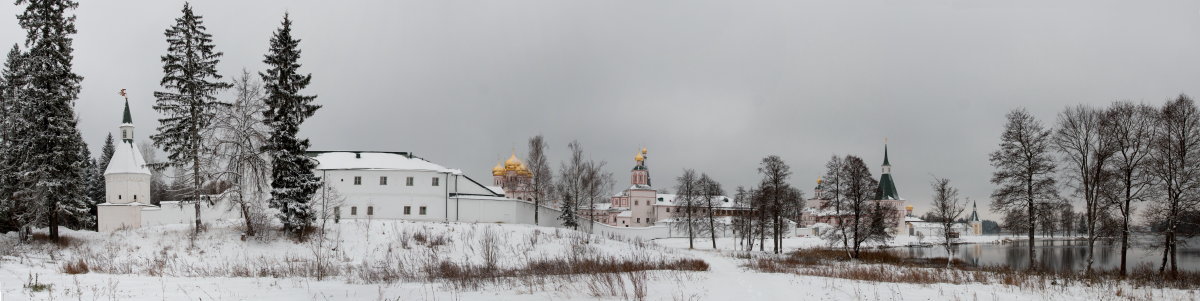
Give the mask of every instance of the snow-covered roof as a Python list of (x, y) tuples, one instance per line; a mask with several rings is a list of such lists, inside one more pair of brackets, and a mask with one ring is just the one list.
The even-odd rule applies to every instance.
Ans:
[[(939, 228), (943, 227), (942, 223), (918, 221), (913, 222), (905, 222), (915, 228)], [(954, 229), (960, 229), (968, 226), (964, 223), (953, 223), (951, 227)]]
[(821, 229), (828, 228), (832, 228), (834, 227), (830, 224), (826, 223), (816, 223), (812, 225), (807, 228), (823, 228)]
[(621, 213), (617, 214), (617, 217), (632, 217), (632, 211), (622, 211)]
[[(655, 205), (672, 206), (681, 206), (685, 205), (677, 202), (677, 195), (673, 194), (657, 194), (656, 198)], [(713, 201), (714, 207), (719, 207), (723, 208), (734, 207), (735, 205), (731, 198), (724, 196), (714, 196)], [(695, 200), (692, 206), (700, 205), (704, 205), (703, 200)]]
[[(596, 204), (592, 204), (592, 209), (595, 210), (608, 210), (612, 207), (612, 203), (598, 203)], [(580, 208), (587, 209), (587, 204), (580, 206)]]
[(836, 210), (831, 208), (823, 209), (811, 207), (803, 208), (803, 212), (810, 215), (824, 217), (833, 216), (835, 217), (840, 215), (843, 216), (852, 215), (848, 212), (842, 212), (840, 213)]
[(502, 187), (498, 186), (485, 186), (486, 188), (490, 190), (494, 193), (500, 195), (504, 195), (505, 193), (504, 189)]
[(151, 204), (147, 204), (138, 202), (123, 203), (117, 204), (105, 202), (106, 203), (97, 204), (97, 206), (113, 207), (124, 206), (144, 206), (148, 207), (159, 208), (158, 207)]
[(912, 216), (906, 216), (905, 218), (905, 222), (924, 222), (924, 220), (918, 217)]
[[(715, 216), (713, 218), (715, 223), (725, 225), (732, 224), (733, 217), (729, 216)], [(671, 217), (657, 220), (655, 224), (660, 223), (667, 224), (685, 221), (686, 219), (682, 217)], [(693, 218), (701, 219), (707, 222), (707, 216), (697, 216)]]
[(116, 143), (114, 153), (103, 175), (116, 174), (140, 174), (151, 175), (150, 171), (146, 166), (146, 164), (137, 145), (129, 142)]
[(317, 170), (398, 170), (443, 172), (455, 174), (461, 174), (460, 170), (448, 168), (405, 153), (385, 152), (371, 152), (338, 151), (334, 152), (313, 152), (313, 158), (318, 161)]

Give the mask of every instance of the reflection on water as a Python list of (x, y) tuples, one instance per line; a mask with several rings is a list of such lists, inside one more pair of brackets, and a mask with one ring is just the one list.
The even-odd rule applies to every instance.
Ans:
[[(1028, 268), (1028, 241), (1019, 241), (1006, 244), (964, 244), (955, 246), (955, 258), (974, 265), (1004, 265), (1018, 269)], [(1034, 250), (1036, 254), (1035, 259), (1040, 267), (1061, 270), (1085, 270), (1087, 262), (1087, 241), (1038, 240)], [(1150, 264), (1156, 269), (1162, 262), (1163, 248), (1151, 247), (1159, 237), (1131, 237), (1132, 244), (1128, 252), (1127, 266), (1131, 269), (1142, 264)], [(1095, 248), (1096, 253), (1092, 268), (1102, 270), (1112, 270), (1120, 268), (1120, 241), (1097, 241)], [(1180, 246), (1177, 255), (1178, 264), (1181, 270), (1200, 271), (1200, 249), (1194, 241), (1186, 246)], [(911, 247), (889, 249), (895, 254), (912, 258), (924, 258), (947, 257), (946, 250), (940, 246), (932, 247)]]

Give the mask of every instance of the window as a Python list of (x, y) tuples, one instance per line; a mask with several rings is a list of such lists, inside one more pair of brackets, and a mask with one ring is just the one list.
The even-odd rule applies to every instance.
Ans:
[(427, 211), (427, 210), (425, 206), (421, 206), (420, 208), (419, 206), (419, 214), (422, 215), (426, 215)]
[(368, 206), (367, 211), (367, 215), (373, 215), (373, 206)]
[(641, 218), (637, 218), (637, 223), (641, 223)]
[(665, 210), (664, 208), (665, 212), (669, 213), (670, 212), (670, 208), (665, 208)]
[(122, 197), (121, 195), (118, 195), (118, 198), (119, 200), (123, 198)]
[(386, 176), (382, 176), (381, 178), (380, 176), (379, 183), (381, 185), (387, 185), (387, 178)]
[(414, 178), (412, 177), (407, 177), (406, 180), (406, 186), (413, 186), (414, 184)]
[(133, 199), (136, 200), (137, 200), (137, 195), (135, 195), (137, 194), (133, 195)]
[(404, 206), (403, 210), (403, 214), (406, 215), (411, 215), (411, 206)]
[(440, 178), (435, 177), (433, 178), (432, 179), (432, 186), (439, 186), (440, 184)]
[(341, 216), (340, 211), (340, 207), (335, 207), (334, 210), (335, 220)]
[(352, 206), (350, 215), (352, 216), (356, 216), (357, 214), (357, 208), (356, 206)]
[(355, 176), (353, 185), (361, 185), (362, 176)]
[(637, 205), (639, 205), (639, 201), (636, 201), (635, 199), (634, 203), (635, 207)]

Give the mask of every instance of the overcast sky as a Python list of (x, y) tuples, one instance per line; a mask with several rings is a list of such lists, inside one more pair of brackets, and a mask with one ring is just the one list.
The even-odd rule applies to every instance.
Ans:
[[(1200, 2), (1185, 1), (529, 1), (310, 1), (195, 1), (194, 10), (203, 16), (218, 50), (226, 53), (218, 68), (229, 79), (243, 69), (261, 71), (269, 37), (289, 11), (303, 50), (301, 71), (314, 74), (308, 89), (324, 107), (305, 123), (301, 134), (311, 138), (314, 150), (408, 151), (490, 184), (490, 168), (514, 149), (523, 157), (528, 136), (545, 134), (554, 167), (566, 154), (566, 144), (576, 138), (593, 159), (607, 161), (621, 188), (627, 186), (635, 152), (647, 146), (653, 184), (667, 187), (683, 168), (694, 168), (719, 180), (727, 191), (758, 181), (757, 164), (765, 155), (780, 155), (793, 167), (793, 182), (808, 194), (832, 154), (859, 154), (878, 172), (886, 136), (900, 195), (914, 202), (919, 214), (929, 209), (931, 175), (947, 177), (984, 208), (992, 188), (987, 154), (995, 149), (1007, 110), (1025, 106), (1047, 123), (1066, 105), (1127, 99), (1158, 104), (1175, 94), (1200, 92)], [(159, 57), (165, 53), (164, 31), (180, 13), (183, 1), (84, 1), (76, 12), (75, 71), (85, 78), (76, 108), (85, 139), (97, 150), (107, 132), (117, 132), (122, 102), (116, 91), (128, 88), (138, 139), (146, 139), (157, 125), (152, 96), (162, 75)], [(17, 6), (0, 4), (0, 43), (23, 43), (24, 35), (16, 23)]]

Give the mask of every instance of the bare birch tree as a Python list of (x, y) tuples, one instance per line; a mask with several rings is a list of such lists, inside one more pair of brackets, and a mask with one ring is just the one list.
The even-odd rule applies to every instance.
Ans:
[(717, 232), (719, 230), (715, 221), (715, 212), (717, 208), (723, 200), (724, 191), (719, 183), (712, 179), (706, 174), (702, 173), (699, 180), (699, 187), (702, 203), (705, 208), (705, 212), (707, 219), (707, 225), (706, 230), (710, 233), (713, 249), (717, 249)]
[(1171, 276), (1177, 276), (1178, 270), (1176, 257), (1178, 242), (1178, 230), (1183, 221), (1184, 214), (1200, 207), (1200, 199), (1196, 193), (1200, 186), (1200, 112), (1191, 98), (1185, 95), (1180, 95), (1175, 99), (1167, 102), (1159, 111), (1159, 126), (1152, 142), (1152, 156), (1151, 172), (1157, 179), (1163, 197), (1155, 198), (1154, 206), (1156, 210), (1147, 213), (1156, 213), (1150, 219), (1161, 221), (1164, 252), (1159, 272), (1164, 273), (1169, 261)]
[(959, 198), (959, 191), (957, 188), (950, 186), (950, 180), (945, 178), (935, 178), (931, 183), (934, 193), (931, 213), (938, 223), (940, 227), (943, 244), (948, 254), (947, 263), (948, 268), (951, 266), (954, 255), (954, 249), (952, 246), (957, 238), (953, 231), (953, 227), (962, 214), (965, 210), (965, 206)]
[(846, 209), (844, 196), (845, 196), (844, 186), (846, 181), (845, 176), (844, 159), (834, 154), (826, 164), (826, 173), (823, 178), (822, 189), (825, 195), (816, 197), (825, 199), (828, 201), (818, 208), (822, 212), (826, 213), (832, 209), (835, 223), (833, 231), (829, 231), (824, 237), (828, 240), (835, 241), (840, 240), (844, 249), (849, 249), (849, 242), (844, 219)]
[(541, 134), (530, 138), (528, 142), (529, 150), (527, 161), (529, 170), (532, 174), (530, 184), (530, 190), (533, 198), (534, 206), (534, 225), (540, 225), (540, 210), (542, 202), (552, 195), (553, 181), (553, 176), (545, 153), (547, 146)]
[[(997, 169), (994, 173), (991, 182), (1000, 186), (992, 193), (993, 201), (992, 206), (994, 210), (1007, 212), (1018, 211), (1027, 211), (1026, 217), (1033, 217), (1040, 204), (1058, 201), (1054, 177), (1055, 163), (1050, 153), (1050, 132), (1022, 107), (1007, 114), (1007, 123), (1001, 138), (1000, 149), (990, 154), (991, 165)], [(1028, 233), (1029, 269), (1036, 269), (1034, 252), (1035, 240), (1036, 218), (1025, 218)]]
[(229, 105), (219, 108), (212, 123), (215, 133), (212, 137), (214, 156), (222, 170), (216, 173), (216, 177), (234, 185), (217, 196), (218, 199), (229, 200), (244, 219), (245, 236), (255, 236), (258, 229), (265, 228), (269, 222), (269, 216), (266, 212), (265, 202), (270, 198), (271, 165), (269, 153), (263, 149), (269, 138), (269, 130), (261, 113), (266, 107), (261, 83), (248, 71), (243, 70), (242, 74), (233, 80), (236, 100)]
[(694, 249), (695, 230), (695, 224), (697, 219), (694, 215), (695, 204), (700, 195), (700, 191), (698, 183), (699, 180), (694, 170), (690, 169), (685, 169), (681, 175), (677, 177), (675, 204), (683, 207), (685, 212), (681, 218), (677, 213), (675, 219), (675, 223), (676, 227), (684, 228), (688, 236), (689, 245), (689, 249)]
[(1090, 274), (1094, 263), (1095, 243), (1099, 236), (1096, 230), (1098, 213), (1105, 207), (1102, 203), (1100, 190), (1108, 186), (1103, 184), (1112, 175), (1109, 170), (1114, 152), (1114, 145), (1111, 135), (1105, 130), (1107, 119), (1102, 109), (1098, 109), (1087, 105), (1078, 105), (1066, 109), (1058, 115), (1057, 128), (1053, 136), (1054, 148), (1061, 154), (1067, 175), (1067, 186), (1073, 189), (1073, 193), (1084, 200), (1084, 211), (1087, 240), (1087, 257), (1086, 272)]
[(1106, 118), (1110, 121), (1106, 130), (1112, 135), (1115, 149), (1113, 160), (1113, 167), (1116, 172), (1116, 183), (1120, 191), (1117, 198), (1113, 199), (1121, 216), (1121, 258), (1120, 271), (1121, 275), (1127, 275), (1127, 255), (1129, 247), (1130, 221), (1134, 213), (1133, 202), (1145, 200), (1151, 196), (1153, 180), (1150, 170), (1153, 137), (1159, 125), (1154, 108), (1144, 104), (1136, 104), (1126, 101), (1120, 101), (1113, 104), (1106, 113)]
[(581, 144), (577, 141), (573, 141), (568, 144), (571, 154), (568, 161), (561, 163), (558, 181), (556, 182), (554, 191), (558, 194), (560, 200), (562, 213), (558, 218), (563, 222), (563, 226), (578, 229), (578, 210), (582, 203), (586, 202), (587, 186), (585, 180), (585, 175), (588, 169)]
[(878, 190), (879, 185), (862, 159), (856, 156), (849, 155), (844, 158), (843, 170), (844, 198), (844, 204), (848, 217), (844, 226), (849, 230), (850, 248), (848, 252), (850, 257), (855, 259), (859, 258), (861, 246), (865, 242), (877, 239), (873, 234), (879, 234), (872, 230), (871, 222), (875, 205), (872, 201)]
[(603, 170), (606, 164), (604, 161), (598, 162), (590, 160), (584, 162), (582, 170), (581, 181), (583, 188), (581, 198), (586, 201), (589, 214), (588, 219), (588, 234), (592, 233), (592, 229), (595, 224), (595, 220), (594, 209), (597, 202), (608, 198), (615, 181), (611, 173)]
[(763, 193), (767, 203), (765, 207), (769, 216), (772, 227), (773, 249), (774, 254), (778, 254), (782, 252), (782, 241), (784, 230), (784, 222), (783, 218), (785, 211), (785, 202), (788, 200), (791, 187), (787, 181), (790, 177), (792, 173), (789, 166), (783, 161), (781, 157), (775, 155), (771, 155), (762, 159), (758, 171), (763, 177), (760, 183), (760, 192)]

